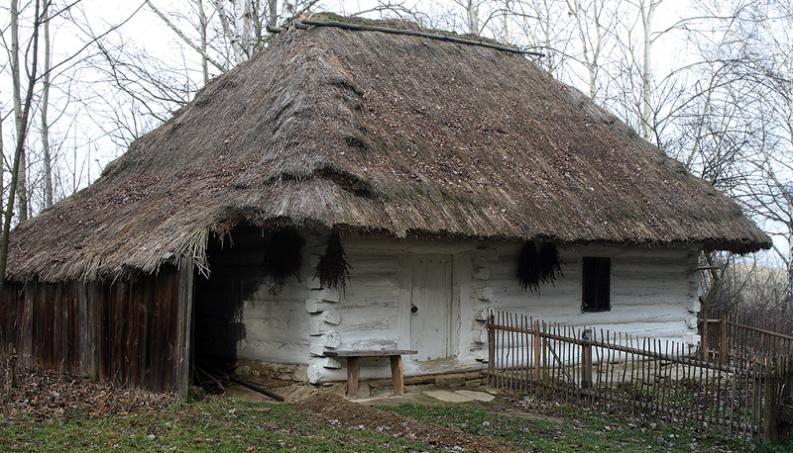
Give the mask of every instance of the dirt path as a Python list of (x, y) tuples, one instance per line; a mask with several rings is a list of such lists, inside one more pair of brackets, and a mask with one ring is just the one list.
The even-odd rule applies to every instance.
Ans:
[(515, 448), (496, 442), (494, 440), (465, 433), (459, 430), (435, 424), (420, 422), (392, 413), (383, 411), (372, 407), (351, 402), (337, 395), (326, 393), (318, 393), (305, 398), (296, 404), (301, 407), (315, 414), (320, 418), (331, 423), (337, 423), (343, 426), (381, 432), (386, 432), (396, 437), (419, 441), (437, 447), (442, 448), (472, 450), (484, 452), (518, 452)]

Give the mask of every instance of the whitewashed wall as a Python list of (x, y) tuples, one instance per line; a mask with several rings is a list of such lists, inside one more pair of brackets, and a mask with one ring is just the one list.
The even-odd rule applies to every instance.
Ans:
[(307, 333), (311, 322), (304, 309), (304, 302), (307, 291), (299, 282), (289, 282), (280, 293), (273, 294), (268, 283), (261, 283), (256, 291), (245, 300), (242, 309), (242, 320), (245, 326), (245, 335), (238, 345), (238, 357), (259, 361), (294, 364), (306, 364), (309, 351), (309, 339)]
[[(307, 315), (305, 302), (311, 292), (309, 278), (313, 273), (309, 259), (309, 249), (323, 239), (313, 236), (306, 237), (307, 245), (299, 278), (292, 276), (287, 278), (280, 290), (275, 291), (271, 280), (266, 277), (261, 261), (266, 252), (260, 230), (248, 228), (244, 231), (237, 232), (217, 256), (211, 256), (211, 279), (196, 290), (205, 292), (196, 296), (199, 302), (210, 305), (204, 311), (201, 322), (215, 338), (205, 338), (207, 352), (212, 353), (212, 343), (220, 343), (226, 329), (233, 329), (224, 313), (230, 305), (240, 305), (239, 321), (244, 326), (236, 347), (238, 358), (267, 362), (298, 364), (307, 364), (309, 358), (311, 318)], [(199, 337), (208, 333), (197, 329), (195, 335)]]
[[(308, 381), (317, 382), (346, 379), (345, 362), (323, 357), (323, 351), (337, 349), (411, 348), (411, 267), (419, 254), (441, 254), (451, 256), (453, 260), (451, 349), (454, 357), (423, 362), (407, 358), (404, 372), (409, 375), (462, 371), (481, 368), (486, 360), (486, 333), (483, 325), (489, 310), (502, 310), (527, 314), (544, 320), (605, 329), (639, 335), (696, 343), (697, 283), (697, 250), (602, 247), (565, 248), (561, 250), (563, 277), (552, 286), (542, 286), (538, 294), (523, 291), (514, 277), (520, 244), (487, 244), (471, 242), (433, 242), (362, 239), (347, 239), (344, 244), (352, 267), (351, 281), (345, 292), (320, 288), (313, 276), (313, 269), (324, 250), (325, 236), (310, 236), (307, 240), (304, 268), (300, 281), (293, 279), (275, 297), (263, 287), (244, 303), (243, 320), (246, 326), (246, 338), (240, 342), (239, 357), (287, 363), (308, 363)], [(607, 256), (612, 258), (611, 312), (581, 313), (580, 256)], [(362, 362), (362, 379), (389, 377), (387, 359)]]
[[(525, 313), (537, 318), (577, 326), (587, 326), (634, 334), (674, 339), (696, 343), (696, 314), (699, 310), (697, 295), (697, 250), (600, 247), (586, 247), (560, 250), (564, 278), (554, 284), (541, 287), (538, 293), (525, 292), (520, 288), (514, 276), (518, 249), (513, 246), (501, 246), (491, 249), (492, 254), (483, 256), (475, 262), (475, 269), (487, 276), (482, 278), (483, 287), (479, 292), (480, 308)], [(602, 256), (611, 258), (611, 311), (588, 313), (581, 312), (581, 256)]]

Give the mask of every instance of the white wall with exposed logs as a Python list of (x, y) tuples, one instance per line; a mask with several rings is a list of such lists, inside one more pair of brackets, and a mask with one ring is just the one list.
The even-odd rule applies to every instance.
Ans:
[[(240, 343), (239, 356), (243, 358), (308, 364), (308, 380), (313, 383), (346, 379), (345, 361), (324, 357), (327, 350), (419, 349), (420, 355), (405, 358), (405, 374), (416, 375), (466, 371), (483, 367), (487, 353), (485, 321), (490, 310), (501, 310), (526, 314), (546, 321), (601, 328), (633, 335), (697, 343), (696, 315), (699, 310), (697, 272), (698, 250), (693, 248), (648, 248), (605, 246), (586, 246), (560, 249), (563, 276), (552, 285), (544, 285), (535, 293), (522, 290), (515, 276), (520, 244), (471, 242), (346, 239), (344, 244), (351, 267), (351, 280), (344, 291), (321, 289), (313, 270), (325, 247), (325, 236), (316, 235), (307, 237), (303, 275), (298, 279), (290, 279), (279, 294), (289, 295), (281, 298), (263, 290), (255, 292), (244, 305), (242, 316), (247, 335)], [(581, 256), (604, 256), (612, 258), (611, 311), (585, 314), (581, 309)], [(387, 359), (362, 361), (361, 379), (389, 377)], [(419, 316), (441, 316), (445, 311), (446, 315), (438, 318), (442, 326), (426, 333), (428, 323), (417, 323)], [(439, 284), (428, 281), (427, 272), (432, 263), (444, 266), (448, 271), (435, 273), (443, 282)], [(439, 311), (426, 305), (427, 294), (436, 294), (445, 308)], [(431, 286), (450, 286), (447, 291), (420, 291), (413, 282)], [(421, 350), (446, 351), (443, 357), (428, 358)], [(416, 331), (415, 325), (422, 325), (423, 331)]]

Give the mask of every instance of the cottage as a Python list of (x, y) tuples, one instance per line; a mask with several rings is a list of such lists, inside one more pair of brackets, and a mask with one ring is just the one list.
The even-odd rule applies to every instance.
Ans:
[[(13, 283), (0, 300), (0, 342), (17, 345), (21, 360), (160, 390), (185, 389), (192, 364), (224, 358), (299, 365), (304, 379), (313, 383), (345, 379), (345, 362), (328, 351), (411, 349), (418, 352), (404, 359), (405, 374), (418, 375), (481, 369), (487, 356), (485, 320), (491, 309), (507, 309), (552, 321), (590, 325), (697, 344), (697, 258), (703, 250), (753, 251), (770, 246), (769, 238), (729, 200), (575, 89), (558, 82), (523, 55), (471, 43), (445, 41), (423, 36), (305, 25), (282, 31), (260, 55), (211, 82), (168, 122), (137, 140), (95, 183), (17, 227), (12, 236), (7, 278)], [(361, 379), (388, 377), (387, 361), (362, 362)], [(384, 22), (377, 26), (415, 31), (411, 24)]]

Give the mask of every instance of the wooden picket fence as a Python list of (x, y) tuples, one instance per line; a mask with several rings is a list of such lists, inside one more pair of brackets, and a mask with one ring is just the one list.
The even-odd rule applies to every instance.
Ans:
[(793, 355), (793, 336), (773, 330), (776, 326), (775, 320), (769, 320), (765, 323), (759, 325), (755, 319), (752, 323), (734, 315), (729, 315), (718, 318), (709, 318), (706, 314), (699, 322), (702, 341), (700, 351), (704, 359), (711, 360), (718, 360), (722, 365), (730, 364), (745, 366), (740, 362), (751, 363), (758, 362), (780, 356)]
[(533, 395), (537, 398), (623, 413), (628, 413), (661, 422), (684, 423), (758, 439), (777, 440), (787, 436), (793, 412), (788, 402), (787, 390), (793, 382), (793, 365), (786, 356), (755, 362), (740, 360), (725, 365), (683, 342), (639, 337), (602, 330), (543, 322), (521, 314), (496, 312), (488, 319), (488, 379), (490, 385), (503, 390)]

